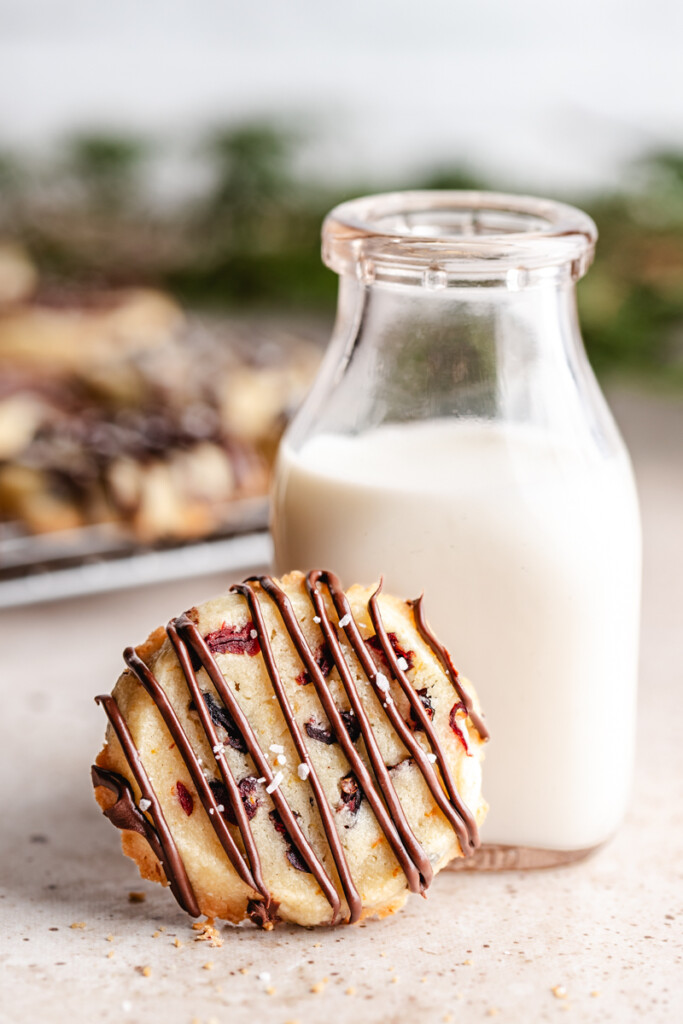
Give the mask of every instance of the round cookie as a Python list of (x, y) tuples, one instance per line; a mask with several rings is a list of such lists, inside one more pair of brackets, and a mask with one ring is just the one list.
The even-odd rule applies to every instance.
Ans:
[(178, 902), (189, 912), (238, 922), (248, 917), (268, 928), (279, 919), (310, 926), (390, 914), (404, 903), (409, 891), (424, 893), (437, 872), (456, 856), (469, 856), (478, 845), (478, 829), (487, 809), (481, 794), (481, 763), (486, 732), (471, 684), (458, 675), (448, 654), (428, 628), (420, 600), (406, 603), (375, 588), (352, 587), (346, 594), (332, 572), (295, 573), (276, 581), (269, 577), (253, 578), (174, 620), (138, 648), (124, 651), (127, 666), (111, 696), (98, 697), (110, 720), (106, 743), (92, 770), (97, 799), (111, 821), (123, 830), (123, 850), (138, 863), (142, 876), (170, 884)]

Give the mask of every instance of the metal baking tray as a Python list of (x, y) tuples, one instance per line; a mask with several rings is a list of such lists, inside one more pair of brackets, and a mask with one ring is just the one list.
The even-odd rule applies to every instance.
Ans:
[(201, 541), (172, 542), (143, 547), (122, 529), (112, 524), (95, 525), (68, 531), (29, 535), (13, 524), (0, 524), (0, 609), (180, 579), (213, 572), (232, 571), (270, 563), (272, 555), (272, 545), (267, 528), (269, 503), (266, 497), (233, 502), (223, 517), (220, 530)]

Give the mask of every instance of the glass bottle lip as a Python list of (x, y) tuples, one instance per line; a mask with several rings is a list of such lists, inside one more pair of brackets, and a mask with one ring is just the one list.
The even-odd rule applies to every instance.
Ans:
[(572, 206), (556, 201), (523, 195), (479, 191), (427, 190), (386, 193), (362, 197), (338, 205), (326, 216), (322, 231), (322, 261), (339, 274), (351, 274), (369, 283), (376, 278), (399, 283), (419, 283), (437, 289), (468, 278), (481, 284), (485, 279), (506, 281), (512, 287), (521, 287), (544, 275), (557, 277), (557, 268), (566, 268), (566, 276), (574, 281), (582, 277), (592, 262), (597, 235), (596, 225), (586, 213)]

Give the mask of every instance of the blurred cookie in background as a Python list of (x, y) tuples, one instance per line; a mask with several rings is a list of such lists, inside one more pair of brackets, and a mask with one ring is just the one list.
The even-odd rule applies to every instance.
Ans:
[(33, 264), (21, 246), (0, 240), (0, 310), (15, 303), (23, 301), (34, 291), (37, 281), (37, 273)]
[(18, 256), (15, 270), (11, 262), (0, 292), (13, 298), (0, 304), (0, 520), (29, 533), (69, 530), (93, 524), (114, 523), (142, 543), (199, 538), (219, 531), (234, 500), (267, 495), (270, 468), (281, 432), (312, 381), (319, 361), (319, 348), (310, 340), (275, 325), (242, 324), (188, 317), (170, 296), (151, 288), (120, 289), (37, 284)]

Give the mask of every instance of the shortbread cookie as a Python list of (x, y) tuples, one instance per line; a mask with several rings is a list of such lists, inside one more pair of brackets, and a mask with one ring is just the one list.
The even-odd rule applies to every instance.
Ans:
[(37, 272), (35, 267), (24, 250), (19, 246), (11, 242), (0, 240), (0, 316), (4, 307), (10, 307), (15, 304), (25, 301), (35, 289), (37, 282)]
[(85, 290), (71, 294), (60, 290), (39, 292), (30, 302), (10, 307), (0, 312), (0, 358), (3, 362), (10, 361), (15, 365), (38, 369), (42, 374), (48, 369), (65, 371), (79, 369), (85, 365), (109, 361), (114, 356), (120, 359), (123, 353), (142, 351), (157, 347), (182, 328), (183, 314), (175, 302), (163, 292), (148, 287), (122, 290)]
[(136, 861), (143, 876), (170, 885), (179, 904), (189, 912), (239, 922), (247, 917), (268, 928), (279, 919), (310, 926), (390, 914), (404, 903), (408, 892), (425, 893), (435, 874), (456, 856), (469, 856), (479, 844), (478, 829), (487, 809), (481, 794), (481, 762), (487, 734), (473, 688), (459, 673), (423, 618), (422, 599), (404, 602), (377, 589), (355, 586), (345, 593), (333, 573), (317, 571), (305, 575), (295, 572), (278, 581), (266, 576), (253, 578), (172, 621), (140, 647), (123, 652), (127, 667), (111, 695), (96, 698), (110, 719), (106, 743), (91, 772), (98, 802), (123, 835), (123, 851)]

